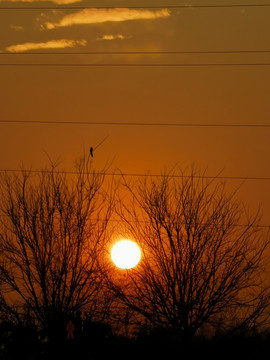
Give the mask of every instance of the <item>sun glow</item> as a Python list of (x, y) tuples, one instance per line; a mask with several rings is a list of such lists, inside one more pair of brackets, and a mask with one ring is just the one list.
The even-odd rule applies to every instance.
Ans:
[(115, 244), (112, 248), (111, 253), (111, 257), (113, 262), (118, 268), (123, 269), (130, 269), (135, 267), (139, 262), (141, 258), (141, 251), (139, 247), (136, 242), (130, 240), (124, 239), (115, 243)]

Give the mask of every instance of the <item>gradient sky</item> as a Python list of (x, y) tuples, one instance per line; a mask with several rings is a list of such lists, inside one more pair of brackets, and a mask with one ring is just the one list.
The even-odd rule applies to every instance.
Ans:
[[(184, 54), (79, 55), (81, 52), (166, 51), (201, 52), (270, 50), (270, 7), (247, 7), (169, 8), (174, 5), (236, 5), (234, 0), (183, 1), (167, 0), (138, 0), (86, 1), (74, 0), (30, 1), (0, 1), (0, 64), (29, 63), (118, 64), (193, 63), (270, 63), (270, 53)], [(29, 66), (0, 66), (0, 120), (89, 122), (217, 124), (270, 124), (270, 66), (149, 66), (145, 67)], [(21, 165), (35, 169), (44, 166), (48, 159), (47, 153), (53, 160), (60, 159), (62, 166), (71, 171), (74, 159), (91, 146), (95, 147), (106, 137), (105, 141), (94, 153), (94, 165), (101, 168), (106, 162), (113, 162), (112, 168), (119, 168), (126, 173), (159, 173), (165, 166), (169, 168), (177, 163), (184, 168), (194, 163), (199, 168), (208, 167), (208, 175), (215, 175), (221, 171), (223, 176), (258, 177), (270, 177), (270, 128), (141, 126), (134, 126), (0, 123), (0, 168), (18, 169)], [(264, 213), (263, 223), (270, 226), (270, 180), (246, 180), (239, 193), (240, 198), (254, 210), (260, 203)], [(236, 4), (260, 4), (259, 0), (239, 0)], [(161, 8), (130, 9), (130, 6), (157, 6)], [(241, 181), (229, 181), (233, 187), (238, 186)], [(77, 7), (81, 9), (62, 9), (66, 6)], [(111, 6), (106, 9), (98, 9), (94, 6)], [(60, 52), (75, 52), (67, 55)], [(84, 5), (93, 8), (83, 9)]]

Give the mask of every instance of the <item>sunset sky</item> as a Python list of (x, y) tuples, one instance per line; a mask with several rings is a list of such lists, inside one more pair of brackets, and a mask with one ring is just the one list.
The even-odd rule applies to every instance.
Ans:
[[(261, 205), (264, 215), (262, 223), (270, 226), (270, 15), (270, 7), (265, 0), (199, 0), (195, 1), (167, 0), (87, 0), (46, 0), (0, 1), (0, 169), (32, 168), (37, 170), (48, 162), (48, 157), (61, 162), (61, 166), (71, 171), (74, 160), (92, 146), (94, 150), (93, 166), (101, 169), (106, 163), (112, 163), (112, 170), (119, 167), (123, 173), (143, 174), (147, 171), (154, 174), (177, 164), (183, 168), (193, 164), (202, 169), (208, 168), (207, 174), (241, 178), (252, 177), (269, 179), (246, 179), (238, 195), (252, 210)], [(227, 126), (173, 126), (173, 124), (198, 125), (244, 125), (243, 127)], [(227, 180), (232, 187), (240, 186), (242, 180)], [(72, 124), (45, 124), (41, 122), (71, 122)], [(118, 124), (137, 123), (142, 125), (125, 126)], [(246, 127), (261, 124), (269, 127)], [(80, 124), (89, 121), (96, 124)]]

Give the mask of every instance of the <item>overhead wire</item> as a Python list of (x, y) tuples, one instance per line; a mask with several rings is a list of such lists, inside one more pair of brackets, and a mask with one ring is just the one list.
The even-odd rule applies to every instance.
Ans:
[(70, 121), (48, 120), (14, 120), (0, 119), (0, 123), (9, 124), (18, 124), (41, 125), (74, 125), (113, 126), (132, 126), (167, 127), (210, 127), (225, 128), (223, 127), (232, 128), (270, 128), (270, 124), (238, 124), (234, 123), (230, 124), (220, 123), (222, 124), (214, 123), (161, 123), (153, 122), (155, 123), (141, 122), (112, 122), (80, 121)]
[(248, 67), (261, 67), (270, 66), (270, 62), (266, 62), (264, 63), (0, 63), (0, 66), (9, 66), (14, 67), (18, 66), (27, 67), (235, 67), (239, 66)]
[(227, 50), (205, 51), (183, 51), (179, 50), (157, 51), (78, 51), (38, 51), (40, 52), (30, 50), (26, 52), (16, 52), (10, 51), (0, 52), (0, 55), (59, 55), (157, 55), (192, 54), (251, 54), (270, 53), (270, 50)]
[(195, 9), (206, 8), (204, 9), (213, 8), (241, 8), (245, 7), (250, 8), (259, 7), (270, 7), (270, 3), (260, 3), (258, 4), (202, 4), (190, 5), (192, 4), (174, 5), (154, 5), (148, 6), (144, 5), (138, 6), (69, 6), (65, 5), (53, 6), (24, 6), (26, 7), (18, 6), (0, 6), (0, 10), (46, 10), (46, 9), (50, 10), (61, 9), (67, 10), (98, 9), (116, 9), (114, 8), (121, 9), (164, 9), (162, 8), (171, 9)]
[[(101, 172), (103, 171), (97, 173), (103, 176), (112, 176), (141, 177), (158, 177), (179, 178), (190, 178), (192, 177), (198, 179), (211, 179), (234, 180), (242, 180), (247, 181), (251, 180), (256, 181), (269, 181), (270, 177), (244, 176), (225, 176), (218, 175), (214, 176), (206, 175), (190, 175), (162, 174), (140, 173), (134, 173), (112, 172)], [(17, 173), (22, 172), (38, 174), (39, 173), (51, 173), (51, 170), (29, 169), (20, 169), (4, 168), (0, 168), (0, 172), (6, 172)], [(60, 170), (53, 172), (59, 174), (64, 174), (75, 175), (79, 174), (78, 171)], [(97, 172), (90, 172), (86, 171), (81, 174), (88, 175), (93, 175)]]
[[(270, 62), (261, 61), (263, 62), (210, 62), (202, 62), (196, 63), (188, 62), (176, 62), (142, 63), (138, 62), (134, 63), (125, 63), (113, 62), (103, 63), (89, 62), (85, 63), (77, 62), (68, 63), (64, 62), (44, 63), (45, 62), (39, 63), (38, 62), (32, 63), (26, 62), (0, 63), (0, 66), (54, 66), (62, 66), (67, 67), (71, 66), (92, 67), (190, 67), (228, 66), (269, 66)], [(70, 51), (43, 51), (39, 52), (35, 51), (25, 52), (14, 52), (8, 51), (0, 52), (0, 55), (19, 56), (24, 56), (29, 57), (29, 55), (33, 56), (48, 55), (119, 55), (190, 55), (212, 55), (239, 54), (270, 54), (270, 50), (264, 50), (237, 50), (203, 51), (125, 51), (86, 51), (82, 52)]]
[[(270, 228), (270, 225), (262, 224), (256, 224), (258, 225), (252, 224), (230, 224), (230, 226), (235, 227), (248, 227), (253, 226), (253, 228)], [(102, 222), (106, 221), (110, 222), (119, 223), (124, 223), (127, 221), (124, 219), (108, 219), (94, 218), (90, 218), (89, 221)], [(129, 218), (128, 222), (130, 223), (149, 224), (152, 222), (145, 220), (130, 220)], [(0, 212), (0, 218), (9, 218), (11, 217), (7, 214), (1, 214)], [(19, 218), (23, 218), (23, 215), (20, 215)], [(179, 222), (183, 225), (186, 224), (183, 222)], [(53, 217), (58, 220), (60, 219), (57, 217)], [(209, 223), (207, 224), (211, 225), (211, 223)], [(205, 226), (206, 224), (206, 223), (204, 224)]]
[[(248, 227), (253, 226), (253, 228), (270, 228), (270, 225), (262, 224), (253, 225), (251, 224), (230, 224), (230, 226), (235, 227)], [(90, 221), (101, 222), (107, 221), (109, 222), (120, 223), (126, 223), (126, 220), (122, 219), (106, 219), (96, 218), (92, 218), (88, 220)], [(151, 222), (146, 220), (128, 220), (129, 223), (149, 224), (151, 224)], [(0, 214), (0, 218), (8, 218), (11, 217), (7, 214)], [(23, 215), (22, 215), (18, 217), (23, 219)], [(183, 225), (186, 224), (183, 222), (179, 222)], [(56, 219), (59, 220), (59, 218)], [(208, 224), (211, 225), (211, 223)]]

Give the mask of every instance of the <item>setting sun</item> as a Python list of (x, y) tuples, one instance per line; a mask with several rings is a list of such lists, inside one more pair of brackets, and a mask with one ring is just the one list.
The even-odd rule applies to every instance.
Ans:
[(111, 253), (111, 257), (113, 262), (118, 268), (123, 269), (130, 269), (136, 266), (139, 262), (141, 258), (141, 251), (139, 247), (136, 242), (129, 240), (125, 239), (117, 242), (112, 248)]

